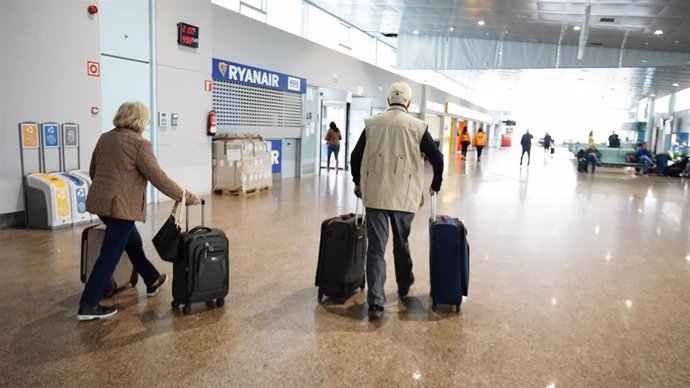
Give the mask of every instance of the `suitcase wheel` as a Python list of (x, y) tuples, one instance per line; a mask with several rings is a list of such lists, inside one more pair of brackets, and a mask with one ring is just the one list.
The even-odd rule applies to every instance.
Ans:
[(318, 302), (321, 302), (323, 298), (324, 294), (322, 291), (318, 291), (317, 298)]
[(437, 304), (433, 303), (432, 304), (432, 311), (434, 311), (434, 313), (437, 309)]
[(224, 306), (225, 301), (224, 298), (220, 298), (216, 299), (215, 303), (217, 307), (221, 307)]
[(455, 311), (457, 315), (458, 313), (459, 315), (460, 309), (460, 304), (458, 304), (457, 303)]
[(191, 305), (185, 305), (182, 310), (183, 314), (190, 314), (191, 312)]
[(171, 307), (175, 309), (178, 309), (180, 305), (180, 303), (178, 301), (174, 300), (171, 303)]

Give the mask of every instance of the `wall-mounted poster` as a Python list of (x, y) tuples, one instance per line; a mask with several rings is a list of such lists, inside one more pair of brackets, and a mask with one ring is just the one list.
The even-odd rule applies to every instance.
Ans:
[(43, 144), (45, 148), (58, 148), (60, 144), (59, 143), (59, 139), (58, 124), (50, 123), (42, 123), (43, 137)]
[(74, 148), (79, 146), (78, 125), (74, 124), (63, 124), (63, 139), (65, 147)]
[(38, 124), (34, 123), (20, 123), (21, 131), (21, 140), (22, 148), (39, 148), (38, 133)]

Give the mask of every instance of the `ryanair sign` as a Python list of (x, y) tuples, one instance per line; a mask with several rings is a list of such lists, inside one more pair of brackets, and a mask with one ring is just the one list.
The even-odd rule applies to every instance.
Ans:
[(306, 94), (306, 79), (262, 69), (213, 58), (212, 61), (212, 76), (214, 79), (241, 83), (261, 87), (281, 90), (298, 93)]

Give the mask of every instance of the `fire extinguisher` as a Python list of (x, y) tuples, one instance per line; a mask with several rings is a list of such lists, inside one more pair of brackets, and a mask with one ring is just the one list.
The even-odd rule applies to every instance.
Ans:
[(212, 136), (216, 135), (216, 113), (213, 109), (208, 113), (207, 124), (207, 132), (208, 136)]

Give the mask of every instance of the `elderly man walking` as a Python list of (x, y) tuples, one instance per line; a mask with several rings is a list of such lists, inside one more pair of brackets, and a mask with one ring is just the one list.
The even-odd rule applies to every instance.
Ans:
[(414, 280), (413, 265), (408, 242), (412, 220), (422, 203), (424, 180), (424, 164), (422, 153), (426, 155), (433, 168), (433, 177), (428, 193), (433, 196), (440, 190), (443, 170), (443, 156), (431, 137), (426, 123), (410, 115), (407, 110), (410, 105), (412, 94), (410, 86), (402, 81), (390, 86), (387, 97), (389, 110), (365, 120), (365, 128), (351, 155), (351, 166), (356, 195), (361, 197), (366, 208), (366, 218), (368, 242), (366, 265), (366, 276), (368, 288), (367, 297), (369, 316), (374, 319), (382, 317), (386, 300), (384, 289), (386, 278), (386, 265), (384, 254), (389, 232), (389, 222), (392, 228), (394, 264), (399, 297), (406, 297)]

